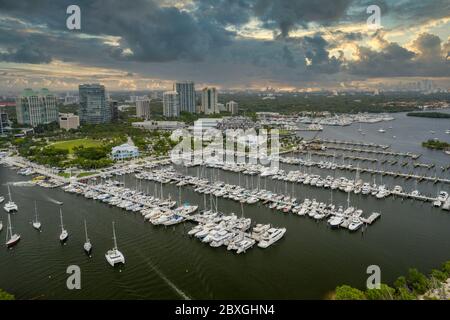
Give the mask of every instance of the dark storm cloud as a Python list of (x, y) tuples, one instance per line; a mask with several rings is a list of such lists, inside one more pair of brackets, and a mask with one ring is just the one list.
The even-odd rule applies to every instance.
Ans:
[[(99, 0), (95, 1), (85, 0), (78, 0), (77, 5), (81, 7), (82, 27), (82, 32), (93, 35), (107, 35), (121, 37), (121, 46), (119, 50), (111, 51), (115, 56), (140, 61), (170, 61), (180, 59), (199, 61), (207, 54), (229, 43), (232, 33), (205, 19), (196, 19), (188, 13), (172, 7), (160, 7), (152, 0), (137, 0), (130, 2), (119, 0)], [(36, 24), (46, 24), (50, 29), (65, 30), (66, 15), (65, 11), (68, 5), (73, 4), (72, 0), (51, 1), (47, 0), (33, 1), (2, 0), (0, 4), (2, 13), (21, 18)], [(124, 55), (124, 50), (130, 48), (133, 55)]]
[(305, 56), (309, 61), (308, 68), (316, 72), (324, 73), (328, 73), (332, 74), (340, 71), (340, 67), (342, 63), (342, 56), (338, 58), (329, 56), (329, 49), (328, 51), (330, 45), (319, 33), (311, 37), (307, 36), (300, 38), (300, 47), (304, 50)]
[(286, 66), (292, 68), (296, 68), (297, 66), (297, 64), (293, 55), (290, 49), (285, 45), (283, 48), (283, 56), (282, 54), (283, 62), (284, 60)]
[(238, 26), (247, 23), (252, 16), (252, 8), (254, 4), (254, 0), (196, 0), (196, 8), (195, 12), (199, 19), (209, 19), (225, 26), (228, 25)]
[(366, 47), (358, 47), (358, 60), (350, 63), (348, 69), (351, 74), (362, 75), (368, 77), (384, 77), (407, 76), (442, 76), (446, 77), (450, 76), (450, 62), (445, 57), (445, 47), (442, 48), (440, 38), (434, 35), (428, 34), (421, 34), (412, 42), (418, 52), (414, 52), (400, 46), (399, 44), (391, 42), (385, 42), (383, 47), (379, 52)]
[(51, 62), (51, 57), (39, 48), (34, 48), (27, 44), (24, 44), (16, 50), (6, 53), (0, 54), (0, 60), (8, 62), (26, 63), (35, 64), (47, 63)]
[(332, 1), (324, 0), (317, 0), (313, 1), (307, 0), (256, 0), (254, 7), (254, 14), (265, 23), (267, 27), (278, 28), (283, 36), (287, 36), (291, 30), (297, 26), (307, 27), (307, 23), (314, 22), (326, 25), (338, 21), (345, 13), (353, 0), (336, 0)]
[[(196, 81), (228, 84), (247, 81), (272, 80), (287, 83), (298, 83), (302, 81), (324, 81), (340, 76), (366, 78), (384, 76), (449, 75), (448, 54), (450, 46), (431, 34), (421, 35), (413, 44), (416, 53), (394, 43), (387, 43), (379, 52), (360, 45), (358, 61), (345, 61), (342, 53), (336, 57), (329, 55), (346, 42), (358, 43), (370, 35), (363, 32), (347, 32), (339, 30), (322, 30), (320, 26), (338, 25), (342, 22), (364, 22), (368, 16), (365, 10), (369, 4), (378, 4), (382, 10), (382, 25), (387, 14), (397, 18), (399, 22), (405, 25), (408, 19), (421, 19), (421, 13), (430, 18), (448, 15), (448, 2), (437, 0), (435, 6), (431, 0), (418, 1), (406, 0), (400, 3), (390, 0), (196, 0), (186, 10), (162, 5), (159, 0), (137, 0), (133, 1), (115, 0), (39, 0), (0, 0), (0, 61), (28, 63), (47, 63), (55, 59), (82, 65), (124, 70), (132, 81), (135, 75), (148, 75), (165, 79), (190, 78)], [(239, 37), (229, 30), (237, 30), (251, 21), (255, 20), (274, 33), (274, 38), (269, 40), (258, 40)], [(66, 30), (66, 7), (71, 4), (78, 4), (82, 12), (82, 32)], [(288, 33), (298, 27), (308, 29), (312, 23), (324, 32), (305, 37), (291, 38)], [(118, 46), (105, 41), (106, 36), (117, 36)], [(252, 31), (252, 25), (245, 27)]]

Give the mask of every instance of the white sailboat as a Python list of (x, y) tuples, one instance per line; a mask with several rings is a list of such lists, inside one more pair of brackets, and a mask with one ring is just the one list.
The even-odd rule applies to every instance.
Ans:
[(110, 265), (114, 267), (117, 264), (121, 264), (119, 263), (125, 264), (125, 259), (123, 254), (118, 250), (117, 245), (117, 241), (115, 231), (115, 226), (114, 222), (112, 223), (113, 227), (113, 233), (114, 245), (113, 249), (109, 250), (108, 251), (105, 255), (105, 257), (107, 261)]
[(85, 232), (86, 240), (83, 247), (85, 251), (89, 256), (90, 254), (92, 249), (92, 245), (89, 238), (88, 239), (87, 227), (86, 220), (84, 220), (84, 221)]
[(35, 200), (35, 219), (32, 224), (35, 229), (39, 231), (40, 231), (41, 227), (41, 223), (38, 219), (38, 214), (36, 202)]
[(12, 200), (10, 189), (10, 187), (8, 184), (8, 188), (9, 200), (4, 206), (4, 210), (8, 212), (9, 213), (13, 212), (18, 211), (18, 207)]
[(69, 235), (66, 229), (64, 229), (63, 222), (62, 210), (60, 207), (60, 211), (61, 227), (61, 232), (59, 238), (61, 242), (65, 242), (67, 239)]
[(7, 247), (11, 247), (17, 244), (20, 240), (21, 236), (18, 234), (13, 234), (11, 220), (9, 213), (8, 216), (8, 224), (6, 238), (6, 245)]

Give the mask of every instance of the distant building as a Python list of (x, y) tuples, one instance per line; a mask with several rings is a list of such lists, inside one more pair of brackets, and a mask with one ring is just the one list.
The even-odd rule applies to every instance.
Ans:
[(116, 108), (118, 108), (118, 111), (123, 112), (129, 110), (133, 108), (135, 108), (135, 106), (131, 105), (120, 105)]
[(194, 82), (177, 82), (174, 86), (174, 91), (176, 91), (179, 95), (180, 112), (181, 111), (185, 111), (191, 113), (195, 113), (196, 111), (196, 106), (195, 87)]
[(193, 129), (196, 130), (205, 130), (214, 128), (218, 128), (219, 124), (224, 120), (221, 118), (201, 118), (197, 120), (194, 123)]
[(163, 113), (165, 117), (179, 117), (180, 113), (179, 100), (179, 94), (175, 91), (167, 91), (169, 92), (164, 92), (163, 97)]
[(92, 124), (96, 124), (107, 123), (111, 122), (111, 110), (110, 106), (106, 103), (105, 86), (98, 84), (83, 84), (79, 85), (80, 115), (80, 119), (81, 123)]
[(0, 106), (0, 136), (3, 136), (7, 134), (10, 130), (11, 129), (9, 124), (8, 115), (6, 112), (6, 110), (4, 107)]
[(232, 100), (226, 103), (226, 108), (227, 112), (229, 112), (234, 115), (237, 114), (238, 114), (239, 110), (238, 109), (238, 103)]
[(59, 124), (61, 129), (69, 130), (72, 129), (78, 129), (80, 124), (80, 121), (79, 116), (75, 115), (71, 113), (60, 113), (59, 116)]
[(129, 145), (130, 144), (123, 144), (119, 146), (117, 146), (112, 148), (111, 154), (111, 158), (114, 160), (119, 160), (130, 159), (135, 158), (139, 156), (139, 151), (137, 147)]
[(136, 115), (138, 118), (149, 119), (150, 119), (150, 104), (151, 100), (147, 97), (143, 98), (140, 98), (135, 101), (136, 107)]
[(222, 103), (217, 103), (217, 107), (220, 113), (221, 112), (225, 112), (227, 111), (226, 106)]
[(110, 100), (109, 103), (110, 108), (111, 112), (111, 121), (115, 122), (118, 121), (119, 117), (119, 110), (118, 101), (114, 100)]
[(30, 125), (34, 127), (41, 124), (46, 124), (58, 121), (57, 101), (57, 97), (50, 93), (48, 89), (44, 88), (39, 91), (34, 91), (29, 88), (23, 91), (21, 95), (17, 99), (16, 104), (17, 122), (20, 124)]
[(66, 93), (66, 97), (65, 95), (63, 104), (66, 105), (77, 104), (78, 102), (78, 97), (73, 95), (69, 93)]
[(217, 88), (211, 87), (207, 88), (202, 89), (202, 111), (206, 114), (216, 114), (220, 112), (218, 106), (218, 97), (216, 89)]
[(186, 125), (184, 122), (176, 121), (144, 121), (142, 122), (133, 122), (132, 125), (134, 127), (149, 130), (157, 130), (172, 131), (178, 129), (180, 129), (186, 127)]

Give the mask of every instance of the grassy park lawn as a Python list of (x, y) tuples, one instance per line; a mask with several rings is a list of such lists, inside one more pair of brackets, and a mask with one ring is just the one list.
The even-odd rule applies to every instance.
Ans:
[(73, 153), (73, 149), (76, 147), (83, 146), (86, 148), (91, 147), (99, 147), (104, 143), (100, 142), (102, 141), (85, 138), (87, 139), (79, 139), (63, 141), (53, 143), (51, 146), (57, 149), (67, 150), (70, 152), (68, 153)]
[(77, 177), (79, 178), (86, 177), (97, 174), (99, 172), (95, 172), (95, 171), (93, 172), (83, 172), (79, 173)]

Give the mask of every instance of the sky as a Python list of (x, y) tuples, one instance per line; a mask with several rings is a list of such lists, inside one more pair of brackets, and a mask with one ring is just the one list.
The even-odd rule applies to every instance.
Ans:
[[(224, 89), (247, 90), (262, 90), (268, 87), (289, 91), (344, 90), (368, 90), (406, 85), (428, 78), (441, 88), (450, 90), (450, 1), (446, 0), (373, 0), (130, 0), (0, 0), (0, 92), (43, 87), (58, 91), (76, 91), (79, 83), (102, 83), (110, 90), (169, 90), (176, 80), (193, 80), (198, 88), (209, 85)], [(69, 30), (66, 25), (67, 6), (77, 4), (81, 11), (81, 30)], [(366, 11), (371, 4), (380, 7), (380, 25), (376, 29), (366, 21), (372, 15)]]

